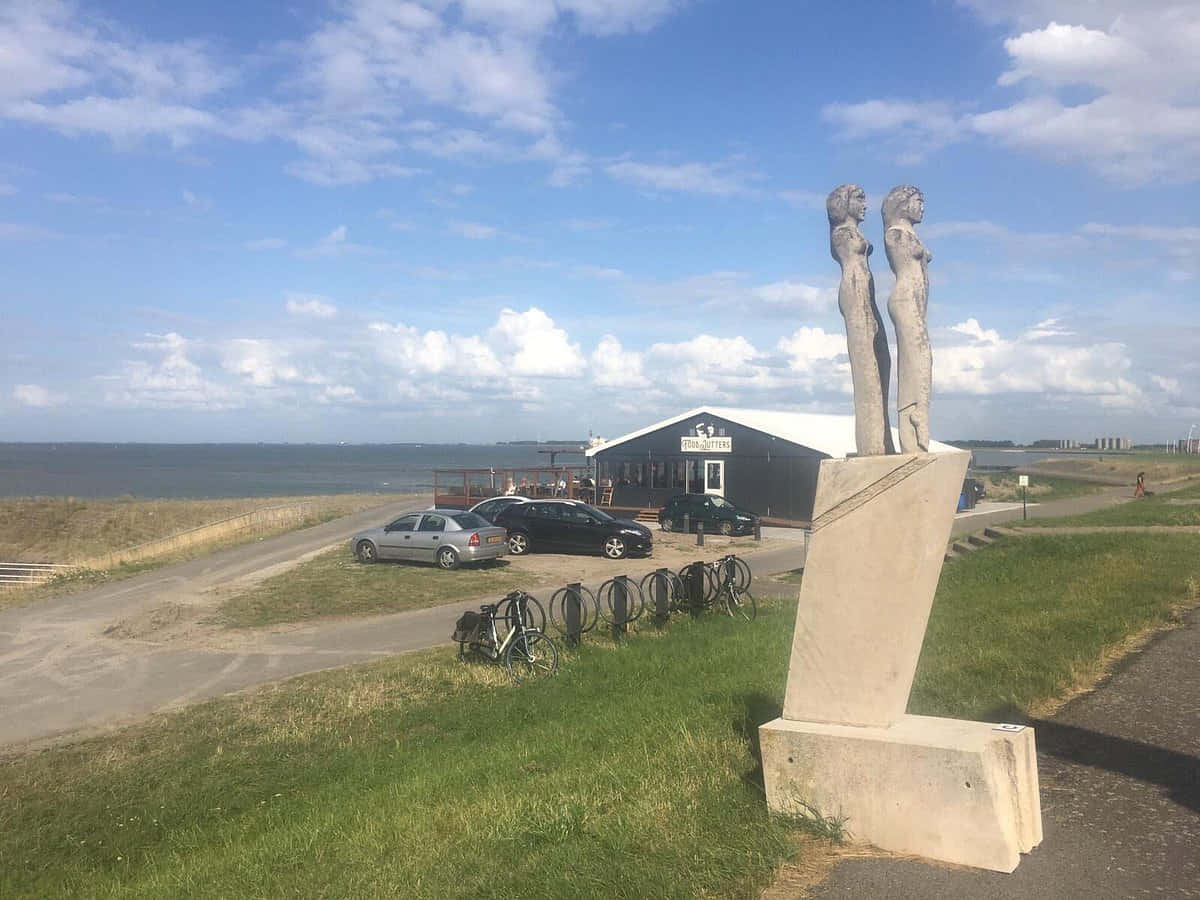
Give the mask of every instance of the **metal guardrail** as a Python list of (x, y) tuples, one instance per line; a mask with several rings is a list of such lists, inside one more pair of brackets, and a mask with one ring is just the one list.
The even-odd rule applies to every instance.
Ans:
[(50, 580), (56, 576), (72, 570), (76, 566), (56, 564), (4, 562), (0, 564), (0, 587), (9, 586), (19, 586), (39, 584)]

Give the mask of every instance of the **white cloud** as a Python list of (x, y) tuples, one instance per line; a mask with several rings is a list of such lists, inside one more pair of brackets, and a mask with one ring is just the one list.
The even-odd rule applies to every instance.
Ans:
[(523, 313), (507, 308), (503, 309), (489, 334), (490, 339), (506, 354), (509, 371), (518, 376), (551, 376), (566, 377), (580, 374), (586, 366), (583, 354), (578, 344), (570, 341), (566, 331), (556, 326), (550, 316), (537, 307), (531, 307)]
[(272, 387), (279, 383), (300, 381), (303, 377), (298, 367), (292, 362), (290, 352), (276, 341), (240, 338), (229, 341), (224, 348), (221, 364), (225, 370), (245, 379), (257, 387)]
[(287, 241), (281, 238), (270, 237), (247, 241), (243, 245), (246, 249), (255, 250), (261, 250), (280, 249), (287, 246)]
[[(786, 355), (789, 368), (795, 372), (810, 374), (820, 370), (826, 364), (848, 354), (845, 335), (825, 332), (821, 327), (801, 327), (791, 335), (779, 339), (777, 347)], [(842, 368), (848, 373), (848, 364)]]
[(897, 99), (832, 104), (824, 109), (826, 119), (840, 126), (840, 136), (849, 139), (880, 138), (902, 148), (905, 157), (913, 158), (954, 141), (978, 136), (1056, 161), (1082, 163), (1111, 181), (1131, 185), (1149, 181), (1194, 182), (1200, 169), (1200, 56), (1194, 49), (1200, 39), (1200, 4), (1153, 0), (1132, 4), (1103, 0), (1015, 0), (1008, 2), (959, 0), (991, 21), (1014, 23), (1022, 30), (1004, 41), (1010, 66), (996, 78), (1000, 85), (1024, 93), (1006, 105), (980, 112), (955, 111), (945, 104)]
[(976, 318), (972, 317), (963, 322), (951, 326), (951, 331), (968, 336), (979, 342), (998, 344), (1000, 340), (999, 333), (993, 329), (984, 330)]
[(948, 337), (934, 346), (934, 388), (937, 393), (977, 395), (1037, 394), (1046, 402), (1080, 403), (1089, 401), (1105, 408), (1132, 407), (1144, 399), (1144, 391), (1131, 378), (1134, 367), (1127, 345), (1115, 341), (1070, 340), (1073, 332), (1051, 319), (1027, 329), (1018, 339), (1006, 339), (972, 319), (948, 329), (950, 333), (964, 334), (971, 339), (969, 343), (955, 343)]
[[(561, 79), (550, 42), (569, 30), (599, 36), (650, 29), (684, 4), (681, 0), (424, 0), (420, 2), (350, 0), (334, 3), (306, 35), (235, 58), (221, 46), (201, 41), (157, 42), (65, 0), (40, 1), (0, 7), (0, 117), (48, 127), (68, 136), (103, 135), (123, 151), (153, 139), (181, 149), (207, 139), (258, 141), (274, 138), (293, 144), (301, 154), (284, 168), (293, 176), (321, 185), (355, 184), (382, 178), (412, 177), (425, 171), (410, 161), (411, 150), (438, 155), (540, 160), (550, 165), (552, 183), (567, 183), (588, 171), (585, 158), (558, 140), (565, 120), (553, 96)], [(266, 72), (276, 82), (263, 84), (256, 101), (243, 83)]]
[(372, 252), (372, 248), (352, 242), (348, 239), (349, 233), (347, 226), (339, 225), (323, 236), (311, 247), (298, 251), (296, 255), (303, 258), (310, 258), (333, 257), (349, 254)]
[(49, 408), (63, 405), (67, 399), (66, 395), (35, 384), (17, 384), (12, 391), (12, 398), (21, 405), (33, 408)]
[(836, 304), (837, 293), (835, 288), (828, 287), (824, 288), (796, 281), (781, 281), (760, 286), (754, 289), (755, 296), (767, 304), (796, 312), (821, 313), (832, 310)]
[(494, 227), (477, 223), (463, 222), (457, 222), (450, 225), (449, 230), (455, 234), (468, 239), (476, 240), (489, 239), (497, 236), (499, 230)]
[(625, 350), (618, 339), (610, 333), (602, 336), (590, 358), (591, 379), (595, 385), (608, 388), (631, 388), (643, 387), (648, 383), (643, 368), (643, 358), (641, 354), (634, 351)]
[(189, 190), (185, 189), (182, 192), (182, 199), (187, 206), (199, 212), (204, 212), (210, 210), (213, 204), (211, 198), (198, 195)]
[(210, 411), (237, 408), (244, 402), (228, 388), (206, 376), (201, 366), (192, 359), (190, 355), (195, 343), (172, 331), (164, 335), (147, 334), (146, 340), (133, 344), (134, 348), (156, 358), (152, 361), (140, 360), (127, 361), (119, 374), (101, 377), (101, 381), (105, 386), (104, 399), (107, 405), (122, 407)]
[(31, 241), (52, 240), (64, 237), (60, 233), (38, 226), (19, 223), (12, 223), (0, 222), (0, 240), (21, 241)]
[(338, 312), (337, 306), (329, 302), (326, 298), (315, 295), (309, 295), (288, 293), (286, 303), (286, 311), (292, 316), (323, 319), (329, 319), (335, 317)]
[(724, 197), (748, 193), (752, 190), (748, 183), (759, 176), (734, 170), (727, 163), (641, 163), (630, 160), (624, 160), (606, 165), (605, 171), (614, 179), (638, 186), (659, 190), (701, 194)]
[(963, 133), (962, 123), (947, 102), (916, 102), (898, 99), (874, 99), (857, 103), (830, 103), (821, 110), (822, 118), (837, 128), (836, 137), (841, 140), (873, 139), (882, 136), (891, 136), (894, 143), (901, 148), (897, 163), (910, 164), (921, 161), (926, 155), (960, 139)]

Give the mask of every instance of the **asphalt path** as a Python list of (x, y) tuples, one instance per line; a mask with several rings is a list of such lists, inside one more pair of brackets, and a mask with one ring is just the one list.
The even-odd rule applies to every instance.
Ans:
[(1026, 856), (1012, 875), (945, 866), (914, 859), (860, 858), (839, 862), (828, 879), (809, 894), (815, 898), (921, 898), (925, 900), (1029, 900), (1083, 900), (1143, 897), (1200, 897), (1200, 612), (1190, 613), (1184, 627), (1164, 633), (1145, 650), (1126, 659), (1097, 690), (1073, 701), (1048, 720), (1023, 720), (1035, 729), (1044, 830), (1043, 843)]
[[(203, 604), (206, 593), (281, 570), (344, 540), (356, 532), (421, 504), (410, 500), (401, 506), (380, 507), (303, 530), (224, 550), (206, 557), (166, 567), (136, 577), (25, 607), (0, 611), (0, 745), (24, 744), (111, 728), (153, 712), (305, 673), (446, 643), (455, 618), (478, 603), (477, 597), (434, 608), (375, 617), (269, 629), (209, 631), (203, 644), (153, 642), (124, 634), (122, 626), (170, 605)], [(761, 577), (803, 567), (805, 547), (801, 533), (786, 529), (766, 529), (773, 536), (791, 538), (790, 545), (747, 558), (754, 576)], [(956, 519), (955, 533), (980, 529), (994, 518), (1013, 519), (1012, 506)], [(1066, 501), (1061, 515), (1116, 502), (1115, 495)], [(639, 575), (655, 567), (652, 560), (630, 564), (627, 574)], [(1060, 504), (1044, 504), (1039, 510), (1042, 515)]]

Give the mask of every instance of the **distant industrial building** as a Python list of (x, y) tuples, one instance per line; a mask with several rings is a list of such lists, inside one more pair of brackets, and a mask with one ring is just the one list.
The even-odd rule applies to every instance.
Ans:
[(1131, 439), (1114, 437), (1097, 437), (1094, 443), (1094, 449), (1099, 450), (1128, 450), (1132, 449), (1132, 443)]
[(1179, 439), (1177, 442), (1176, 449), (1178, 453), (1200, 454), (1200, 436), (1191, 438)]
[(1080, 441), (1071, 439), (1044, 439), (1033, 442), (1032, 447), (1039, 449), (1056, 449), (1065, 450), (1080, 449)]

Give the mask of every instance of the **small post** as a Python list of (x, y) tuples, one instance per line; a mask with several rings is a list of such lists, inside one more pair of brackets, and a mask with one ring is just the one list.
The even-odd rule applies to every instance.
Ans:
[(697, 533), (696, 544), (699, 548), (704, 546), (704, 521), (700, 519), (697, 523)]
[(620, 638), (627, 630), (628, 610), (628, 578), (624, 575), (614, 577), (613, 597), (613, 620), (612, 633), (615, 640)]
[(654, 596), (655, 624), (661, 627), (668, 619), (669, 613), (668, 581), (670, 576), (670, 569), (661, 568), (657, 570), (658, 577), (654, 579)]
[(756, 518), (754, 528), (754, 541), (761, 541), (762, 537), (761, 532), (761, 520)]
[(698, 617), (703, 607), (704, 593), (704, 582), (705, 574), (703, 561), (696, 561), (688, 569), (687, 585), (689, 604), (693, 617)]
[(582, 620), (581, 611), (581, 583), (569, 583), (567, 587), (568, 594), (566, 601), (565, 617), (566, 621), (566, 641), (568, 645), (574, 647), (580, 645)]
[(682, 517), (682, 531), (685, 535), (690, 532), (690, 517), (689, 513), (685, 512)]
[(1023, 520), (1027, 520), (1027, 487), (1022, 486), (1022, 494), (1023, 516)]

